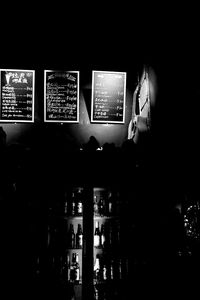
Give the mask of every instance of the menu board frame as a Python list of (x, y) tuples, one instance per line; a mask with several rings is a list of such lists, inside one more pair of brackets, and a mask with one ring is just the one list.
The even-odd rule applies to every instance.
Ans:
[[(19, 69), (14, 69), (16, 68), (11, 69), (5, 68), (0, 68), (0, 122), (9, 123), (33, 123), (34, 121), (35, 103), (35, 70)], [(15, 74), (19, 73), (23, 74), (24, 73), (32, 73), (32, 87), (31, 85), (32, 91), (32, 100), (29, 99), (28, 101), (32, 101), (31, 112), (31, 118), (29, 119), (23, 119), (7, 118), (2, 118), (2, 92), (2, 72), (7, 72)], [(9, 77), (7, 85), (8, 84), (9, 86), (10, 79)], [(26, 78), (21, 81), (23, 84), (23, 80), (26, 81)], [(14, 78), (17, 80), (19, 80), (19, 78)]]
[[(126, 72), (110, 71), (101, 71), (93, 70), (92, 73), (92, 85), (91, 104), (91, 122), (96, 123), (109, 123), (124, 124), (125, 122), (125, 117), (126, 97), (126, 82), (127, 74)], [(122, 107), (121, 106), (116, 104), (116, 107), (122, 108), (122, 115), (120, 119), (119, 117), (119, 120), (113, 120), (111, 116), (109, 116), (109, 114), (107, 119), (99, 117), (98, 119), (94, 118), (95, 106), (95, 95), (96, 91), (95, 86), (95, 74), (99, 74), (98, 73), (102, 76), (110, 74), (114, 76), (123, 75), (122, 79), (123, 81), (123, 95), (123, 99), (116, 99), (116, 101), (122, 101)], [(106, 96), (109, 98), (109, 95)]]
[[(80, 98), (79, 100), (80, 80), (80, 71), (76, 71), (60, 70), (44, 70), (44, 122), (53, 123), (79, 123), (79, 106)], [(77, 74), (77, 89), (76, 87), (77, 93), (77, 98), (76, 102), (77, 108), (76, 119), (73, 120), (67, 119), (52, 118), (52, 119), (47, 118), (47, 90), (46, 92), (47, 84), (47, 74), (51, 72), (52, 73), (75, 74), (73, 73)]]

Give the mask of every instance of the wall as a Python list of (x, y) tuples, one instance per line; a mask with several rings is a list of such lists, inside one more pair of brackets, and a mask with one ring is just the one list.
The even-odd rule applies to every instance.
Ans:
[[(131, 71), (124, 68), (119, 69), (112, 66), (112, 70), (108, 65), (107, 69), (103, 66), (98, 65), (98, 66), (93, 65), (88, 68), (81, 68), (77, 66), (76, 70), (80, 70), (80, 119), (78, 124), (51, 124), (43, 122), (43, 83), (44, 81), (43, 74), (44, 68), (38, 68), (35, 71), (35, 120), (34, 124), (30, 124), (16, 123), (17, 124), (1, 123), (1, 124), (7, 135), (7, 143), (10, 144), (19, 142), (30, 145), (41, 142), (41, 134), (49, 135), (50, 138), (56, 142), (56, 137), (62, 135), (68, 144), (73, 143), (76, 147), (80, 147), (89, 140), (90, 135), (95, 136), (101, 146), (105, 143), (113, 143), (119, 148), (127, 138), (128, 124), (130, 120), (132, 111), (132, 98), (134, 89), (136, 85), (138, 72), (137, 64)], [(120, 71), (127, 72), (126, 100), (125, 119), (125, 124), (99, 124), (90, 122), (91, 93), (92, 83), (92, 70), (98, 68), (98, 70)], [(24, 68), (18, 64), (18, 68)], [(49, 69), (47, 65), (43, 67)]]

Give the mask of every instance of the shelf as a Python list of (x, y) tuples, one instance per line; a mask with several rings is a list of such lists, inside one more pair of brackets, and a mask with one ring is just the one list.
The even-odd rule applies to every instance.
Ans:
[(70, 284), (72, 284), (74, 286), (82, 286), (82, 280), (79, 282), (70, 282)]
[(81, 216), (72, 216), (58, 215), (49, 215), (49, 217), (57, 218), (61, 219), (70, 220), (74, 219), (75, 220), (82, 220), (83, 218), (82, 214)]
[(112, 279), (104, 280), (104, 281), (102, 280), (98, 282), (94, 281), (93, 282), (94, 285), (100, 286), (104, 286), (112, 284), (124, 283), (126, 279), (124, 278), (122, 279)]
[(78, 251), (79, 250), (83, 250), (83, 248), (66, 248), (66, 250), (75, 251), (75, 250)]
[(70, 219), (74, 219), (79, 220), (83, 219), (83, 216), (61, 216), (61, 218), (69, 220)]
[(120, 217), (115, 215), (116, 216), (94, 216), (96, 215), (93, 216), (94, 220), (101, 219), (107, 219), (108, 220), (113, 219), (117, 219)]

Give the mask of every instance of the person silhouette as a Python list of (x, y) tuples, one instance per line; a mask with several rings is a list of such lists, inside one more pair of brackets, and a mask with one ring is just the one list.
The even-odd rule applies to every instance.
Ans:
[(97, 140), (94, 136), (90, 136), (89, 140), (84, 146), (84, 150), (86, 151), (93, 152), (97, 150), (100, 146), (98, 141)]

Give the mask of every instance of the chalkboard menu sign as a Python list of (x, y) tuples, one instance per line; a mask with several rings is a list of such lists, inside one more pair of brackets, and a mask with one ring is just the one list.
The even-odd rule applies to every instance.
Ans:
[(112, 123), (124, 123), (125, 117), (125, 107), (126, 85), (126, 72), (118, 72), (96, 71), (92, 71), (92, 90), (91, 113), (91, 122)]
[(44, 106), (45, 104), (44, 111), (44, 118), (45, 122), (72, 122), (76, 123), (79, 122), (79, 71), (55, 71), (45, 70), (44, 77), (45, 75), (44, 82)]
[(5, 69), (0, 69), (0, 122), (34, 122), (34, 94), (35, 74), (35, 70), (27, 70)]

